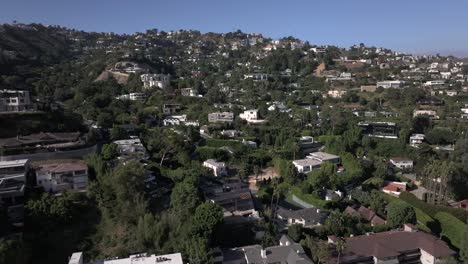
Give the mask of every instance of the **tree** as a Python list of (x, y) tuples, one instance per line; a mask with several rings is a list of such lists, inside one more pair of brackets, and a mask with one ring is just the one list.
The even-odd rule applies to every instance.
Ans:
[(188, 263), (199, 264), (212, 263), (212, 252), (208, 244), (208, 239), (196, 236), (192, 236), (183, 241), (185, 251), (187, 255)]
[(405, 203), (397, 201), (390, 203), (387, 209), (387, 215), (388, 225), (394, 228), (402, 226), (402, 225), (407, 223), (414, 224), (416, 221), (416, 215), (415, 211), (413, 207)]
[(197, 189), (191, 182), (186, 180), (176, 184), (172, 191), (171, 196), (171, 207), (176, 211), (181, 212), (179, 211), (193, 212), (199, 203), (199, 199)]
[(212, 236), (215, 230), (223, 221), (223, 209), (218, 205), (212, 202), (205, 202), (196, 208), (192, 224), (193, 231), (198, 235), (203, 238), (210, 239)]
[(427, 116), (421, 115), (419, 115), (413, 118), (412, 127), (413, 130), (411, 131), (414, 133), (425, 133), (426, 130), (431, 127), (431, 121), (429, 117)]
[(105, 144), (103, 145), (101, 153), (104, 160), (112, 160), (118, 157), (118, 145), (113, 143), (110, 144)]
[(380, 192), (374, 190), (371, 195), (370, 204), (370, 208), (375, 212), (381, 215), (384, 215), (385, 205), (386, 207), (386, 202), (384, 198), (380, 193)]
[(299, 242), (302, 236), (302, 225), (298, 224), (293, 224), (288, 227), (288, 236), (293, 240), (296, 242)]

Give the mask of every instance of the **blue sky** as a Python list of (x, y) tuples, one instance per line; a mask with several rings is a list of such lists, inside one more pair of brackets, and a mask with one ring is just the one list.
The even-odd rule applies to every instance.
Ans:
[(291, 0), (287, 1), (241, 0), (112, 0), (1, 0), (0, 15), (0, 22), (11, 22), (15, 20), (26, 23), (33, 22), (70, 27), (87, 31), (95, 31), (125, 33), (141, 32), (151, 28), (166, 30), (185, 29), (195, 29), (204, 32), (227, 32), (239, 29), (245, 32), (261, 33), (268, 37), (277, 38), (290, 35), (309, 41), (314, 44), (332, 44), (345, 47), (362, 42), (366, 44), (391, 48), (400, 51), (407, 51), (417, 54), (433, 53), (452, 54), (468, 58), (468, 0), (393, 0), (389, 1), (379, 0)]

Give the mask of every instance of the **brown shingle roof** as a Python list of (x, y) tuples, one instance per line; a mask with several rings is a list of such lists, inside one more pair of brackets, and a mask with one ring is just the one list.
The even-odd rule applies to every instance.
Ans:
[(454, 255), (456, 253), (448, 247), (443, 241), (429, 234), (422, 232), (389, 231), (375, 234), (351, 237), (346, 239), (346, 245), (345, 254), (348, 259), (354, 258), (374, 256), (378, 258), (382, 258), (400, 255), (401, 252), (413, 250), (421, 249), (438, 258)]

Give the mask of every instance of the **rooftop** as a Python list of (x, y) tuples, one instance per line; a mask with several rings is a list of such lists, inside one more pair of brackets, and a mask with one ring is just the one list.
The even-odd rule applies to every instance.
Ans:
[(90, 263), (91, 264), (183, 264), (182, 257), (180, 253), (174, 253), (176, 254), (158, 255), (160, 256), (143, 254), (136, 255), (132, 255), (127, 258), (117, 259), (98, 261)]
[(322, 162), (317, 160), (308, 158), (309, 159), (305, 159), (295, 160), (292, 162), (297, 166), (319, 166), (323, 163)]
[(76, 160), (78, 161), (59, 163), (55, 163), (43, 164), (38, 166), (38, 171), (42, 172), (61, 173), (66, 172), (83, 170), (87, 170), (88, 168), (85, 162), (84, 161), (80, 161)]
[(0, 169), (3, 168), (20, 167), (25, 166), (28, 161), (28, 159), (20, 159), (20, 160), (2, 161), (0, 161)]
[(374, 234), (351, 237), (346, 239), (345, 258), (349, 260), (355, 258), (370, 256), (374, 256), (378, 258), (392, 257), (400, 255), (400, 252), (422, 249), (435, 257), (443, 257), (455, 254), (443, 241), (429, 234), (418, 231), (414, 232), (402, 231), (388, 231)]

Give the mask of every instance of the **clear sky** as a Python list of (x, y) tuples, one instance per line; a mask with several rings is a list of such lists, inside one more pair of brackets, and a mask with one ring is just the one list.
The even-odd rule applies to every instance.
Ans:
[(290, 35), (317, 44), (330, 44), (346, 47), (363, 42), (367, 45), (386, 47), (401, 51), (406, 51), (418, 54), (432, 53), (451, 54), (468, 57), (468, 0), (291, 0), (287, 1), (269, 0), (113, 0), (0, 0), (0, 22), (8, 23), (14, 20), (25, 23), (36, 22), (52, 25), (59, 25), (89, 31), (126, 33), (141, 32), (154, 27), (161, 30), (194, 29), (204, 32), (227, 32), (239, 29), (248, 33), (261, 33), (268, 37), (277, 38)]

